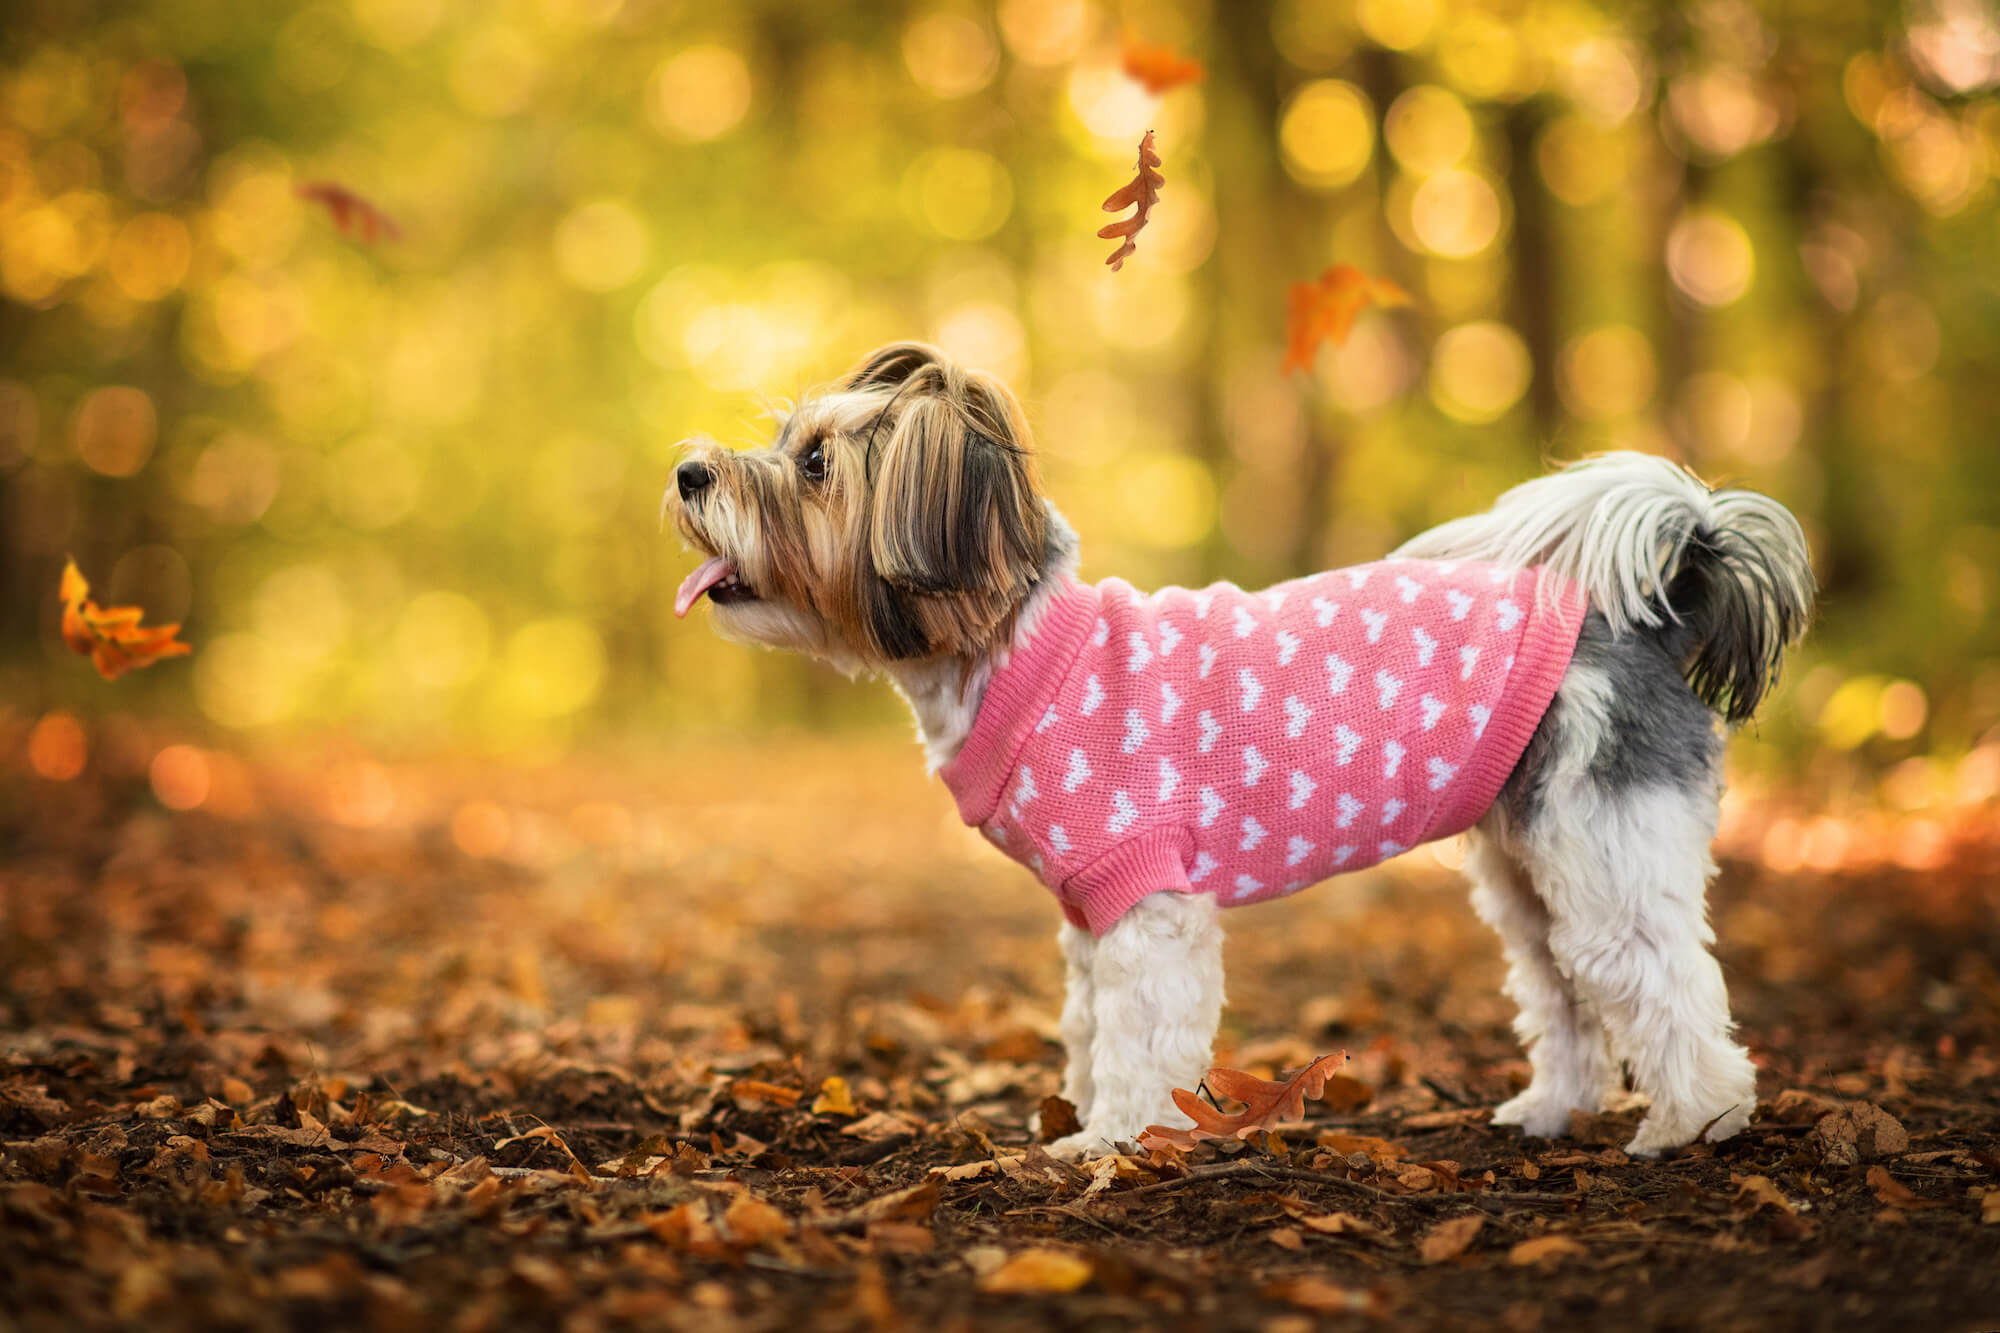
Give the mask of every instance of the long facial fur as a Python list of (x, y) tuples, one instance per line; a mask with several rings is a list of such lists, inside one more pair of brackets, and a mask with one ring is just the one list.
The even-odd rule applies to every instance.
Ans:
[[(1024, 600), (1046, 567), (1050, 552), (1050, 517), (1033, 472), (1026, 427), (1016, 401), (995, 379), (954, 365), (933, 347), (908, 342), (881, 348), (828, 392), (809, 398), (784, 418), (770, 446), (734, 452), (708, 441), (691, 442), (684, 457), (706, 465), (714, 481), (689, 499), (670, 488), (666, 508), (690, 545), (730, 560), (759, 599), (713, 607), (718, 630), (737, 639), (812, 653), (851, 672), (940, 657), (973, 662), (1005, 643)], [(801, 466), (816, 445), (824, 451), (825, 477), (813, 480)]]

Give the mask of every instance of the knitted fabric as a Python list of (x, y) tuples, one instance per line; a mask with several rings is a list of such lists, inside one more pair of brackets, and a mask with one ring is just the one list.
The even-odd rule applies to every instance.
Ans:
[(1100, 935), (1140, 898), (1160, 890), (1211, 892), (1226, 906), (1273, 898), (1471, 827), (1496, 797), (1554, 696), (1581, 630), (1584, 597), (1573, 585), (1530, 571), (1474, 563), (1392, 560), (1309, 576), (1253, 594), (1223, 582), (1198, 591), (1172, 587), (1147, 596), (1119, 579), (1058, 590), (1025, 644), (993, 675), (962, 751), (941, 770), (963, 818), (1040, 876), (1074, 922)]

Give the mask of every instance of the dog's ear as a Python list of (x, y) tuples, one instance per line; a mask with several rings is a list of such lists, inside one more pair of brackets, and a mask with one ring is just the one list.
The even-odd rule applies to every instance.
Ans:
[(894, 388), (900, 386), (918, 370), (930, 365), (949, 366), (949, 361), (940, 350), (930, 345), (916, 342), (900, 342), (888, 344), (874, 351), (840, 383), (840, 388), (848, 391), (872, 388)]
[[(1034, 479), (1019, 411), (1004, 389), (984, 377), (935, 364), (915, 372), (883, 433), (873, 465), (869, 552), (874, 574), (897, 595), (882, 606), (920, 632), (895, 635), (907, 643), (921, 638), (931, 652), (973, 650), (1010, 617), (1040, 573), (1046, 540), (1047, 515)], [(886, 651), (891, 635), (877, 633)]]

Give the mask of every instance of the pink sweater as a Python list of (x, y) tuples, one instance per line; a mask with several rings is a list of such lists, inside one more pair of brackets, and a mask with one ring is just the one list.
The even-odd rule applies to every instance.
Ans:
[(1546, 711), (1572, 655), (1585, 601), (1575, 586), (1556, 582), (1537, 605), (1537, 573), (1473, 563), (1392, 560), (1294, 579), (1253, 595), (1227, 583), (1142, 594), (1118, 578), (1059, 590), (1026, 645), (994, 674), (963, 750), (941, 771), (964, 819), (1038, 874), (1073, 921), (1100, 935), (1140, 898), (1160, 890), (1213, 892), (1225, 906), (1269, 899), (1471, 827), (1495, 798)]

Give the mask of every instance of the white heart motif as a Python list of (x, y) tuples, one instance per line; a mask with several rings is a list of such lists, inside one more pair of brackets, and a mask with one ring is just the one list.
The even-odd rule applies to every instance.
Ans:
[(1248, 874), (1240, 874), (1236, 877), (1234, 898), (1240, 900), (1264, 888), (1264, 884)]
[(1366, 627), (1366, 640), (1371, 644), (1379, 642), (1388, 619), (1386, 613), (1364, 608), (1359, 613)]
[(1344, 571), (1349, 582), (1351, 590), (1358, 590), (1366, 584), (1373, 571), (1365, 566)]
[(1491, 717), (1491, 710), (1485, 706), (1474, 705), (1468, 707), (1468, 715), (1472, 722), (1475, 739), (1483, 737), (1483, 733)]
[(1427, 693), (1419, 699), (1423, 725), (1426, 730), (1433, 729), (1447, 709), (1446, 704)]
[(1024, 766), (1019, 769), (1019, 782), (1013, 799), (1016, 804), (1026, 804), (1037, 798), (1040, 794), (1029, 767)]
[(1386, 669), (1378, 669), (1374, 679), (1374, 683), (1378, 691), (1380, 709), (1387, 710), (1393, 705), (1402, 687), (1403, 681), (1389, 674)]
[(1197, 826), (1205, 828), (1211, 826), (1227, 804), (1211, 787), (1202, 787), (1198, 793), (1201, 810)]
[(1181, 781), (1182, 775), (1164, 754), (1158, 760), (1158, 778), (1159, 782), (1156, 800), (1162, 803), (1168, 800)]
[(1365, 808), (1365, 804), (1350, 794), (1342, 793), (1337, 798), (1338, 813), (1335, 827), (1343, 829), (1348, 828)]
[(1448, 763), (1441, 758), (1433, 756), (1428, 761), (1429, 780), (1428, 786), (1431, 791), (1440, 791), (1451, 782), (1457, 771), (1456, 767)]
[(1044, 732), (1058, 721), (1058, 713), (1054, 706), (1050, 704), (1036, 728), (1037, 735)]
[(1161, 687), (1162, 701), (1160, 715), (1161, 726), (1169, 725), (1177, 714), (1183, 702), (1183, 698), (1169, 682), (1162, 682)]
[(1125, 713), (1125, 734), (1122, 745), (1123, 752), (1128, 755), (1134, 753), (1146, 743), (1151, 734), (1138, 710), (1134, 708), (1128, 708)]
[(1354, 670), (1354, 666), (1337, 655), (1329, 654), (1326, 659), (1326, 667), (1329, 673), (1329, 692), (1334, 695), (1342, 694), (1347, 687)]
[(1108, 623), (1100, 617), (1096, 623), (1091, 641), (1093, 646), (1102, 647), (1107, 642), (1109, 631)]
[(1137, 673), (1143, 671), (1152, 661), (1153, 653), (1150, 645), (1142, 634), (1137, 631), (1131, 631), (1128, 635), (1128, 645), (1129, 653), (1127, 667), (1129, 673)]
[(1405, 807), (1404, 803), (1400, 799), (1392, 798), (1384, 803), (1380, 822), (1385, 827), (1393, 822), (1401, 814)]
[(1274, 637), (1278, 648), (1277, 661), (1280, 666), (1288, 666), (1301, 645), (1301, 640), (1289, 630), (1279, 630)]
[(1239, 606), (1233, 609), (1234, 630), (1235, 636), (1239, 638), (1247, 637), (1255, 630), (1256, 621), (1253, 615), (1244, 607)]
[(1206, 851), (1198, 853), (1194, 866), (1189, 870), (1188, 879), (1191, 884), (1198, 883), (1205, 878), (1218, 867), (1218, 862)]
[(1199, 679), (1207, 679), (1218, 657), (1218, 652), (1211, 644), (1204, 642), (1199, 646), (1198, 653), (1200, 664), (1198, 673)]
[(1205, 754), (1211, 752), (1223, 729), (1210, 712), (1204, 709), (1198, 716), (1198, 724), (1202, 733), (1198, 746), (1199, 752)]
[(1460, 655), (1461, 668), (1460, 675), (1461, 681), (1469, 681), (1481, 651), (1480, 647), (1473, 645), (1467, 645), (1460, 649)]
[(1315, 849), (1317, 845), (1294, 833), (1290, 838), (1287, 845), (1286, 867), (1296, 867)]
[(1299, 810), (1317, 789), (1317, 783), (1302, 771), (1294, 770), (1289, 775), (1290, 794), (1289, 809)]
[(1407, 849), (1394, 841), (1384, 840), (1379, 844), (1378, 851), (1381, 859), (1388, 859), (1401, 853)]
[(1425, 586), (1404, 575), (1398, 575), (1395, 580), (1401, 601), (1406, 604), (1412, 604), (1425, 590)]
[(1448, 589), (1445, 595), (1451, 607), (1451, 618), (1455, 621), (1463, 621), (1474, 603), (1474, 598), (1455, 589)]
[(1286, 733), (1287, 739), (1298, 739), (1302, 734), (1313, 713), (1312, 709), (1304, 704), (1295, 696), (1287, 696), (1282, 704), (1287, 717)]
[(1069, 792), (1075, 792), (1093, 773), (1082, 748), (1073, 748), (1070, 755), (1068, 767), (1064, 781), (1064, 789)]
[(1103, 702), (1106, 696), (1103, 686), (1096, 675), (1092, 674), (1087, 678), (1084, 696), (1079, 705), (1079, 713), (1084, 716), (1091, 716)]
[(1171, 622), (1162, 621), (1159, 633), (1160, 645), (1157, 653), (1163, 659), (1168, 657), (1184, 636)]
[(1276, 588), (1264, 590), (1260, 595), (1274, 614), (1281, 609), (1289, 594), (1287, 590)]
[(1194, 594), (1193, 599), (1197, 620), (1205, 620), (1215, 596), (1214, 590), (1204, 590)]
[(1247, 713), (1254, 711), (1264, 690), (1264, 686), (1248, 668), (1239, 668), (1238, 681), (1241, 693), (1240, 698), (1242, 712)]
[(1396, 776), (1401, 760), (1406, 754), (1405, 748), (1393, 739), (1386, 742), (1383, 747), (1384, 765), (1383, 775), (1385, 779), (1392, 779)]
[(1244, 785), (1250, 787), (1255, 786), (1269, 765), (1256, 746), (1246, 746), (1243, 753), (1244, 767)]
[(1337, 615), (1340, 609), (1339, 605), (1318, 597), (1313, 597), (1310, 604), (1315, 612), (1315, 621), (1319, 628), (1327, 628)]
[(1354, 855), (1356, 848), (1350, 845), (1346, 845), (1336, 849), (1332, 856), (1333, 864), (1337, 865), (1343, 865)]
[(1363, 738), (1344, 724), (1339, 724), (1336, 729), (1337, 754), (1336, 758), (1339, 765), (1346, 765), (1351, 762)]
[(1049, 827), (1047, 839), (1050, 846), (1057, 854), (1066, 856), (1072, 851), (1072, 847), (1062, 826), (1058, 825), (1053, 825)]
[(1412, 639), (1418, 649), (1418, 665), (1426, 667), (1430, 665), (1438, 642), (1420, 626), (1412, 628)]
[(1122, 834), (1137, 820), (1138, 809), (1128, 794), (1121, 790), (1113, 793), (1113, 802), (1114, 812), (1107, 822), (1107, 830), (1113, 834)]
[(1254, 850), (1267, 837), (1267, 831), (1255, 817), (1246, 817), (1241, 821), (1242, 837), (1239, 844), (1239, 850), (1246, 852)]
[(1496, 620), (1498, 628), (1502, 633), (1510, 631), (1522, 618), (1523, 613), (1520, 607), (1511, 600), (1504, 599), (1496, 605)]

